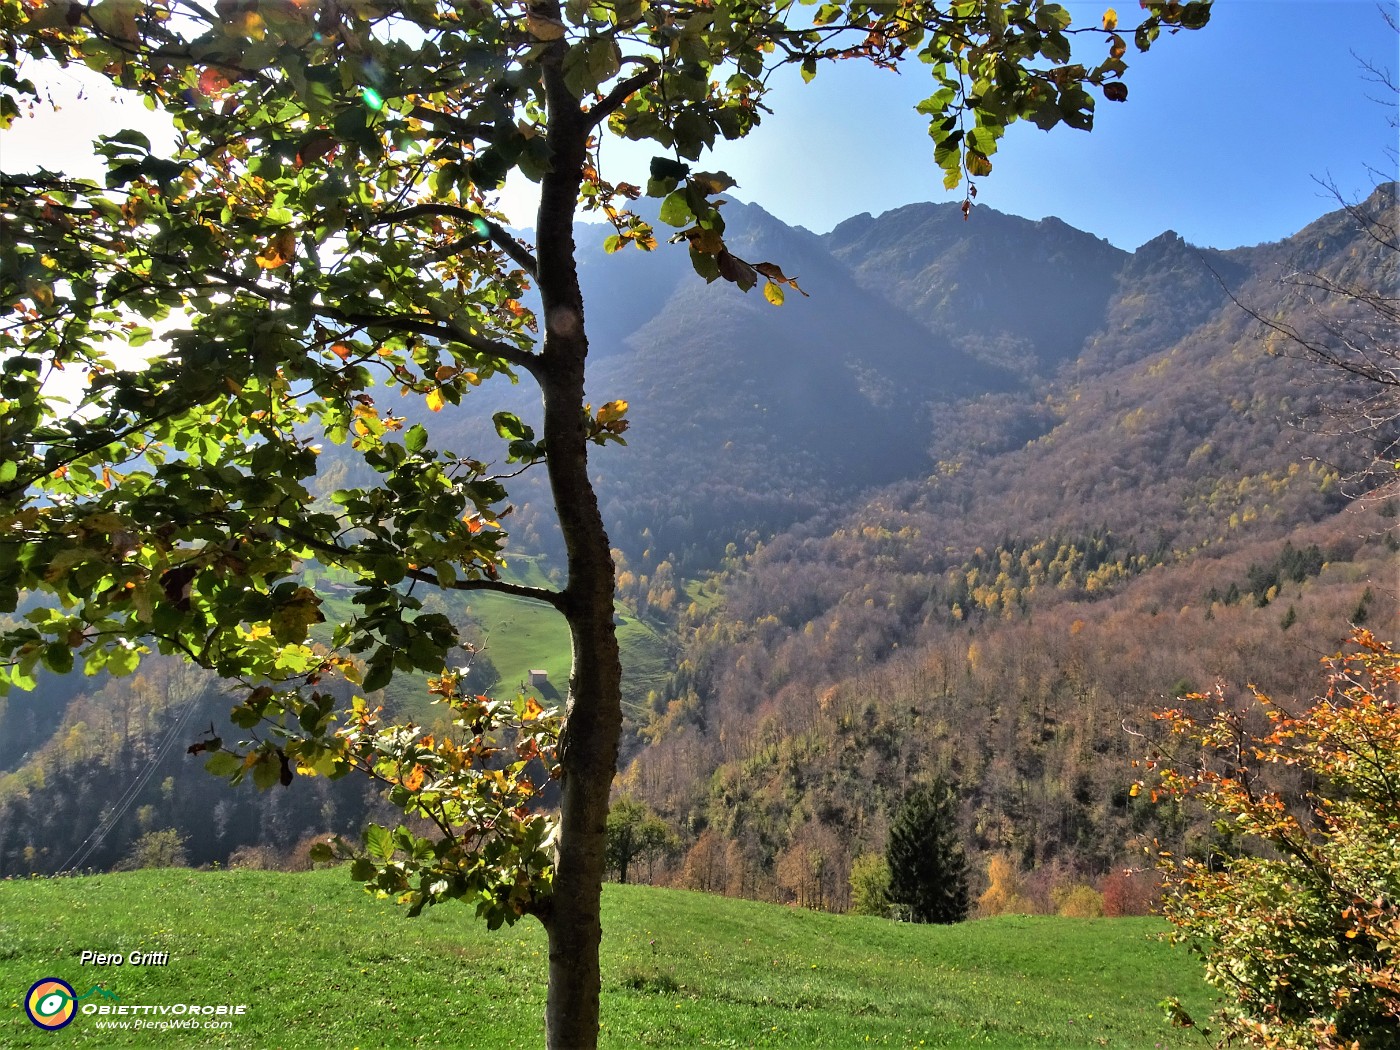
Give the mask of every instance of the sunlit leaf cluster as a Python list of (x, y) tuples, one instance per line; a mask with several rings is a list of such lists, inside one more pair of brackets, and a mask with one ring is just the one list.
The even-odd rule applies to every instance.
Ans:
[[(1167, 883), (1166, 914), (1176, 927), (1175, 937), (1203, 953), (1208, 979), (1227, 995), (1229, 1005), (1220, 1013), (1221, 1036), (1265, 1047), (1389, 1047), (1400, 1027), (1400, 706), (1400, 653), (1360, 629), (1350, 651), (1330, 658), (1327, 691), (1297, 716), (1256, 690), (1247, 706), (1236, 703), (1222, 691), (1184, 698), (1190, 706), (1169, 710), (1158, 716), (1185, 745), (1178, 758), (1154, 762), (1155, 798), (1197, 801), (1215, 816), (1219, 831), (1246, 847), (1235, 857), (1158, 857)], [(1288, 790), (1278, 783), (1279, 774), (1291, 774), (1298, 787)]]
[(558, 772), (556, 758), (561, 715), (522, 695), (512, 702), (459, 694), (460, 675), (449, 673), (430, 681), (430, 688), (452, 712), (451, 730), (432, 735), (413, 725), (385, 725), (378, 712), (357, 698), (347, 724), (335, 734), (345, 762), (387, 786), (389, 798), (411, 821), (392, 830), (372, 824), (363, 832), (363, 850), (341, 840), (315, 848), (315, 859), (352, 858), (352, 876), (378, 895), (392, 896), (415, 916), (428, 905), (458, 898), (472, 904), (492, 929), (547, 907), (552, 880), (555, 821), (539, 808), (539, 793)]

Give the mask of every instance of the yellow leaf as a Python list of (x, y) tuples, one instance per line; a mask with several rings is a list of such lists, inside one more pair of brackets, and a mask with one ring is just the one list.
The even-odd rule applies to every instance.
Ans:
[(624, 416), (630, 406), (626, 400), (614, 400), (603, 405), (599, 410), (597, 416), (598, 423), (605, 425)]
[(254, 40), (263, 40), (266, 34), (265, 20), (257, 13), (253, 11), (247, 11), (242, 16), (238, 24), (240, 32)]
[(521, 718), (522, 722), (532, 721), (538, 718), (544, 711), (543, 707), (532, 697), (527, 697), (525, 708), (521, 714)]
[(427, 394), (426, 400), (427, 406), (432, 412), (440, 412), (444, 405), (445, 400), (441, 390), (435, 388)]
[(566, 28), (562, 22), (555, 19), (540, 15), (531, 9), (527, 14), (527, 22), (530, 33), (537, 39), (543, 41), (549, 41), (556, 40), (564, 36)]
[(776, 306), (781, 306), (784, 301), (784, 293), (781, 285), (771, 280), (766, 282), (763, 289), (765, 298), (772, 304)]
[(1113, 31), (1117, 28), (1118, 16), (1115, 9), (1109, 8), (1104, 12), (1102, 24), (1105, 31)]

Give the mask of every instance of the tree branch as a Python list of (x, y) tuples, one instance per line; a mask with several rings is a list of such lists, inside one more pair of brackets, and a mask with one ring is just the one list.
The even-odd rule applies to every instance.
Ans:
[(391, 314), (380, 315), (349, 312), (331, 308), (323, 308), (322, 312), (335, 320), (367, 329), (385, 327), (414, 332), (460, 343), (481, 354), (499, 358), (534, 375), (539, 365), (538, 357), (511, 344), (474, 335), (452, 322), (429, 317), (425, 315)]
[(473, 211), (456, 205), (441, 203), (424, 203), (386, 214), (372, 221), (370, 225), (374, 226), (397, 222), (406, 223), (423, 216), (445, 216), (469, 223), (483, 222), (487, 226), (491, 241), (524, 269), (533, 279), (537, 274), (537, 262), (534, 256), (504, 228)]
[(419, 569), (409, 569), (405, 574), (410, 578), (442, 589), (464, 591), (489, 591), (546, 604), (562, 612), (566, 604), (563, 592), (550, 589), (510, 583), (502, 580), (482, 579), (460, 580), (450, 584), (443, 582), (435, 574)]
[(409, 116), (432, 124), (443, 123), (455, 133), (473, 139), (477, 139), (495, 130), (494, 125), (465, 120), (455, 115), (420, 104), (413, 107), (409, 112)]
[(653, 59), (646, 57), (623, 59), (641, 64), (643, 68), (640, 72), (617, 84), (607, 96), (588, 111), (588, 127), (596, 128), (623, 105), (631, 94), (655, 80), (660, 75), (660, 67)]

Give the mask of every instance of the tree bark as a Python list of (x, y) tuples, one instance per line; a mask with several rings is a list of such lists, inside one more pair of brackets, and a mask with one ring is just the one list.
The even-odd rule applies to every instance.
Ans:
[(606, 856), (606, 821), (621, 727), (621, 667), (613, 620), (615, 574), (607, 535), (587, 468), (588, 439), (583, 410), (587, 343), (572, 229), (590, 130), (586, 114), (564, 86), (561, 65), (565, 50), (561, 40), (542, 64), (549, 112), (548, 131), (553, 170), (543, 178), (537, 229), (537, 279), (546, 333), (535, 371), (543, 392), (546, 462), (556, 514), (566, 546), (568, 575), (561, 606), (570, 628), (573, 656), (560, 749), (561, 797), (553, 895), (542, 917), (548, 933), (549, 961), (546, 1037), (549, 1050), (591, 1050), (598, 1044), (600, 979), (599, 952), (602, 934), (600, 908)]

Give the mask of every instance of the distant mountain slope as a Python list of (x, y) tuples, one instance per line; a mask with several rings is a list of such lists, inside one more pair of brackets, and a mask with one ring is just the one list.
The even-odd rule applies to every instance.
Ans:
[(724, 576), (723, 596), (692, 607), (679, 669), (622, 784), (681, 826), (715, 828), (737, 883), (779, 894), (782, 858), (819, 854), (839, 885), (857, 853), (882, 848), (885, 822), (905, 783), (942, 774), (962, 783), (966, 842), (980, 851), (1008, 850), (1022, 863), (1095, 873), (1139, 860), (1131, 836), (1158, 833), (1192, 851), (1209, 850), (1210, 831), (1140, 803), (1126, 791), (1151, 711), (1182, 691), (1253, 680), (1281, 696), (1312, 695), (1315, 663), (1359, 621), (1392, 638), (1400, 627), (1400, 493), (1348, 505), (1341, 481), (1373, 455), (1326, 425), (1325, 409), (1365, 395), (1365, 387), (1282, 352), (1231, 294), (1260, 314), (1306, 329), (1316, 307), (1286, 278), (1299, 269), (1394, 288), (1396, 254), (1335, 212), (1281, 243), (1224, 253), (1199, 252), (1167, 233), (1121, 261), (1080, 350), (1050, 383), (953, 405), (934, 432), (935, 470), (870, 493), (851, 507), (776, 535)]
[(919, 436), (930, 429), (933, 405), (1014, 386), (1009, 374), (970, 358), (860, 286), (811, 234), (789, 228), (755, 206), (727, 207), (731, 250), (750, 261), (777, 261), (811, 297), (789, 292), (781, 309), (722, 281), (708, 286), (694, 276), (628, 338), (628, 354), (607, 357), (593, 372), (590, 389), (631, 403), (629, 448), (608, 450), (597, 458), (600, 484), (620, 538), (649, 527), (662, 550), (681, 552), (697, 542), (714, 552), (747, 529), (770, 531), (863, 488), (925, 473), (930, 462)]
[(834, 256), (850, 267), (860, 284), (909, 314), (934, 334), (975, 357), (1012, 370), (1024, 378), (1051, 374), (1061, 362), (1078, 356), (1086, 337), (1102, 323), (1104, 310), (1115, 289), (1115, 276), (1129, 258), (1126, 253), (1055, 218), (1036, 222), (977, 207), (965, 221), (958, 204), (914, 204), (872, 218), (868, 214), (844, 221), (822, 240)]

